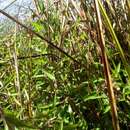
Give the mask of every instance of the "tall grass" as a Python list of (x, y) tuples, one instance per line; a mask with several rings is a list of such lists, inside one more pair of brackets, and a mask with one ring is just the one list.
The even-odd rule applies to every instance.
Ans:
[[(129, 1), (107, 1), (98, 1), (100, 10), (95, 10), (94, 1), (87, 1), (83, 0), (79, 1), (47, 1), (33, 0), (36, 8), (32, 10), (32, 17), (26, 20), (24, 25), (20, 19), (16, 19), (1, 9), (0, 12), (1, 13), (13, 21), (18, 26), (7, 33), (3, 27), (1, 28), (1, 32), (5, 32), (0, 37), (0, 96), (1, 110), (0, 108), (1, 121), (0, 128), (8, 130), (29, 130), (33, 129), (42, 130), (42, 129), (49, 130), (87, 130), (98, 129), (102, 130), (107, 129), (113, 130), (113, 125), (115, 130), (120, 128), (121, 130), (130, 129), (130, 124), (129, 107), (130, 109), (129, 96), (130, 92), (129, 87), (129, 55), (130, 57), (129, 50)], [(96, 17), (96, 12), (100, 12), (101, 16)], [(102, 25), (98, 23), (101, 19)]]

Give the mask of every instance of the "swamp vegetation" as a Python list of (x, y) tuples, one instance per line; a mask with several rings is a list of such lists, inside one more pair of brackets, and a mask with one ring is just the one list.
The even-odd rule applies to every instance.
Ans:
[[(31, 11), (31, 15), (23, 19), (20, 17), (12, 15), (4, 10), (0, 10), (0, 16), (2, 15), (6, 18), (0, 22), (0, 130), (82, 130), (130, 130), (130, 0), (32, 0), (34, 7), (28, 9)], [(11, 5), (9, 3), (8, 9)]]

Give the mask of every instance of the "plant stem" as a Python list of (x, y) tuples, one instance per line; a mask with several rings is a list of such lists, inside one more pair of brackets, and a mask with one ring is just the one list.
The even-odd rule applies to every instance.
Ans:
[(97, 0), (94, 0), (95, 4), (96, 15), (97, 19), (98, 29), (99, 41), (99, 45), (101, 50), (103, 63), (104, 65), (104, 71), (105, 77), (107, 84), (109, 99), (110, 104), (111, 108), (112, 117), (112, 121), (114, 129), (115, 130), (120, 130), (117, 111), (116, 104), (116, 102), (114, 94), (112, 82), (111, 78), (111, 74), (110, 73), (108, 61), (105, 49), (105, 41), (103, 36), (102, 23), (99, 9), (98, 2)]

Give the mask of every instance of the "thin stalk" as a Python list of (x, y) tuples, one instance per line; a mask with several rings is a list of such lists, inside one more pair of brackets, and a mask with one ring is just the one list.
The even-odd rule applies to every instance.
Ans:
[(33, 88), (32, 89), (33, 84), (32, 75), (32, 56), (31, 58), (32, 54), (31, 46), (32, 42), (32, 36), (30, 36), (29, 41), (29, 52), (28, 50), (29, 61), (27, 61), (27, 66), (28, 70), (27, 68), (28, 74), (28, 82), (29, 82), (28, 86), (29, 84), (28, 89), (28, 94), (29, 98), (27, 106), (28, 108), (28, 114), (31, 119), (33, 115), (32, 112), (32, 104), (31, 95)]
[(21, 93), (20, 82), (19, 72), (18, 63), (17, 53), (16, 42), (17, 28), (17, 23), (15, 26), (15, 37), (14, 48), (13, 52), (14, 64), (16, 75), (15, 83), (17, 94), (18, 92), (18, 100), (20, 101), (21, 107), (22, 105)]
[(111, 105), (112, 120), (114, 130), (120, 130), (117, 111), (116, 104), (116, 102), (114, 94), (113, 86), (111, 78), (111, 74), (110, 73), (108, 61), (105, 49), (105, 42), (103, 34), (102, 23), (102, 22), (99, 9), (98, 2), (97, 0), (94, 0), (95, 7), (97, 20), (98, 30), (99, 38), (98, 36), (99, 40), (99, 45), (101, 50), (103, 63), (104, 67), (104, 71), (105, 77), (107, 84), (109, 99), (110, 107)]

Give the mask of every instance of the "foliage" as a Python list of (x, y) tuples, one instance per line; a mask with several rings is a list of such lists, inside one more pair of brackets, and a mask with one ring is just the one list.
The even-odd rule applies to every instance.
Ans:
[[(75, 1), (58, 1), (54, 3), (50, 0), (50, 2), (44, 2), (39, 0), (35, 4), (38, 11), (32, 11), (32, 19), (27, 19), (25, 23), (35, 31), (54, 43), (80, 63), (81, 64), (76, 63), (62, 53), (55, 49), (44, 41), (30, 32), (26, 31), (17, 25), (10, 31), (6, 32), (2, 25), (0, 25), (0, 33), (2, 34), (0, 37), (0, 102), (1, 108), (0, 113), (2, 122), (0, 125), (1, 129), (10, 130), (34, 130), (32, 129), (41, 130), (93, 130), (91, 129), (100, 130), (112, 130), (112, 123), (109, 99), (103, 69), (102, 59), (98, 42), (96, 16), (93, 1), (88, 1), (82, 0), (77, 2)], [(99, 2), (100, 9), (102, 16), (106, 51), (109, 63), (116, 100), (120, 126), (121, 130), (126, 130), (130, 129), (130, 115), (129, 111), (130, 107), (130, 100), (129, 67), (130, 55), (129, 51), (130, 49), (129, 36), (130, 38), (129, 29), (130, 24), (129, 7), (130, 7), (129, 0), (122, 1), (105, 0), (107, 1)], [(10, 28), (10, 22), (8, 24)]]

